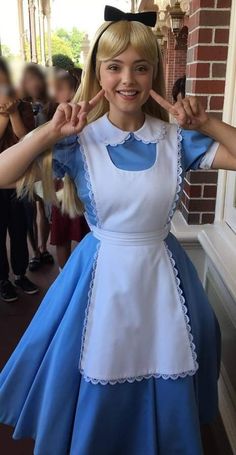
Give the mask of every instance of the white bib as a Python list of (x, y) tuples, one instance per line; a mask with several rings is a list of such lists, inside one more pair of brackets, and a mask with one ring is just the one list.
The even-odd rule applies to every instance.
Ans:
[(99, 239), (99, 243), (86, 313), (80, 361), (80, 370), (86, 380), (103, 384), (139, 380), (153, 376), (174, 379), (194, 374), (197, 369), (196, 353), (184, 299), (179, 284), (178, 272), (171, 254), (164, 240), (168, 235), (170, 223), (177, 201), (181, 183), (180, 148), (177, 137), (177, 126), (168, 124), (148, 116), (142, 128), (133, 134), (137, 140), (156, 143), (156, 161), (149, 169), (138, 171), (130, 171), (119, 169), (111, 161), (106, 146), (124, 142), (130, 134), (120, 130), (111, 124), (106, 115), (95, 122), (87, 126), (79, 140), (87, 168), (92, 201), (97, 218), (97, 226), (90, 226), (94, 236)]

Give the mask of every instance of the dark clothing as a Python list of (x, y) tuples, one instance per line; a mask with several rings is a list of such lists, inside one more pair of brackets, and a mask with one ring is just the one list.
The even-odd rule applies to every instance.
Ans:
[[(51, 234), (51, 245), (62, 245), (69, 241), (75, 241), (79, 242), (83, 239), (86, 234), (90, 232), (88, 225), (83, 215), (76, 217), (72, 219), (66, 214), (62, 214), (61, 209), (55, 206), (52, 206), (52, 211)], [(60, 179), (55, 179), (55, 190), (57, 191), (63, 188), (63, 181)]]
[[(0, 280), (4, 280), (8, 278), (9, 271), (9, 267), (6, 244), (7, 232), (9, 233), (10, 241), (10, 258), (12, 269), (15, 275), (24, 275), (27, 269), (29, 257), (28, 253), (27, 236), (27, 226), (23, 202), (16, 197), (16, 191), (13, 189), (0, 189)], [(30, 103), (19, 101), (18, 109), (24, 125), (27, 130), (30, 131), (34, 128), (34, 118), (32, 108)], [(9, 147), (17, 143), (19, 138), (14, 134), (10, 120), (8, 125), (0, 141), (0, 153)]]
[(9, 189), (0, 190), (0, 211), (1, 215), (0, 224), (0, 280), (8, 279), (9, 269), (9, 265), (7, 255), (6, 243), (7, 231), (8, 231), (10, 239), (10, 257), (12, 269), (15, 275), (24, 275), (28, 266), (29, 259), (27, 241), (27, 225), (22, 200), (17, 199), (15, 190)]
[[(24, 125), (28, 132), (34, 129), (35, 128), (34, 117), (31, 105), (29, 102), (21, 101), (20, 102), (18, 106), (18, 110), (22, 119)], [(0, 140), (0, 153), (11, 146), (17, 143), (19, 140), (14, 133), (12, 127), (10, 120), (8, 124), (8, 125), (4, 133), (4, 134)]]

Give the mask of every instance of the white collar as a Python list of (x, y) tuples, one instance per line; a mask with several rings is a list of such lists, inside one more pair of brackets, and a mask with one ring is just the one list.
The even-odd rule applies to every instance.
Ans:
[(108, 118), (108, 114), (107, 113), (95, 121), (90, 124), (91, 127), (96, 129), (96, 135), (100, 141), (107, 145), (115, 146), (119, 144), (123, 143), (130, 137), (131, 133), (137, 140), (147, 144), (150, 143), (156, 143), (165, 137), (167, 130), (167, 123), (163, 121), (150, 116), (145, 113), (145, 119), (144, 123), (141, 128), (134, 132), (124, 131), (112, 124)]

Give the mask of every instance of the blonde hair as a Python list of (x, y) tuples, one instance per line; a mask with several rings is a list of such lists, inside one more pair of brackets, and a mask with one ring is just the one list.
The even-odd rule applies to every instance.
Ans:
[[(102, 62), (114, 58), (124, 52), (130, 44), (140, 55), (153, 66), (153, 89), (163, 97), (165, 97), (165, 88), (164, 75), (161, 52), (159, 47), (158, 42), (150, 28), (137, 21), (120, 21), (112, 23), (105, 23), (98, 29), (91, 47), (82, 76), (81, 84), (74, 97), (72, 102), (88, 101), (100, 91), (101, 87), (99, 82), (100, 76), (100, 67)], [(48, 150), (41, 155), (36, 162), (32, 163), (25, 174), (17, 184), (18, 194), (22, 194), (25, 189), (31, 196), (33, 193), (33, 185), (40, 170), (42, 181), (43, 191), (45, 199), (57, 204), (58, 202), (55, 192), (52, 177), (52, 151)], [(66, 175), (64, 182), (64, 186), (62, 206), (62, 211), (66, 212), (72, 217), (83, 212), (83, 205), (76, 194), (74, 182)], [(143, 112), (165, 121), (169, 121), (168, 115), (165, 110), (150, 97), (142, 107)], [(88, 114), (88, 123), (96, 120), (106, 113), (109, 109), (109, 103), (104, 96), (94, 109)], [(94, 68), (94, 61), (96, 57), (96, 64)], [(98, 48), (94, 56), (96, 47)]]

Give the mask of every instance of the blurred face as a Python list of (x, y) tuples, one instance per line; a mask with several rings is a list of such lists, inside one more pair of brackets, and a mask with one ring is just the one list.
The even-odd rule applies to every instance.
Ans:
[(141, 56), (130, 46), (122, 53), (113, 59), (101, 63), (100, 72), (100, 83), (105, 92), (105, 96), (109, 102), (110, 106), (110, 111), (116, 111), (116, 113), (125, 114), (130, 114), (140, 112), (142, 105), (146, 102), (149, 97), (149, 92), (152, 87), (153, 75), (153, 66)]
[(8, 99), (8, 97), (13, 95), (13, 90), (11, 85), (7, 76), (4, 72), (0, 71), (0, 104), (3, 103), (5, 103)]
[(31, 72), (26, 72), (25, 76), (24, 77), (24, 82), (23, 84), (25, 92), (26, 90), (27, 95), (31, 97), (34, 100), (40, 100), (41, 95), (44, 88), (43, 82), (42, 82), (40, 78), (39, 79), (36, 75), (29, 73)]
[(74, 92), (70, 86), (66, 81), (58, 79), (58, 80), (55, 81), (53, 89), (53, 96), (56, 102), (59, 103), (66, 102), (70, 102), (72, 99), (74, 95)]

